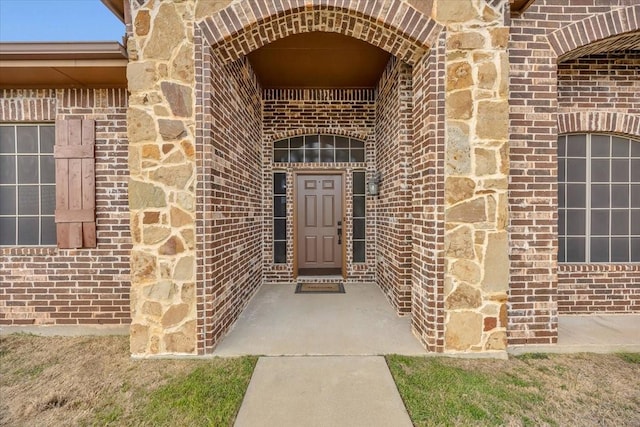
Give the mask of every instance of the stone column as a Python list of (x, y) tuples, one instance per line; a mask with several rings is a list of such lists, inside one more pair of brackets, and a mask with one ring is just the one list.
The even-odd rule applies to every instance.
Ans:
[(469, 352), (506, 349), (506, 307), (509, 278), (508, 238), (506, 229), (508, 217), (507, 192), (509, 167), (508, 158), (508, 79), (509, 65), (506, 51), (509, 37), (509, 28), (504, 25), (505, 0), (501, 2), (480, 0), (435, 0), (433, 17), (447, 28), (446, 55), (446, 99), (445, 212), (445, 278), (444, 297), (445, 319), (445, 352)]
[(129, 158), (130, 177), (129, 200), (133, 246), (131, 257), (131, 352), (135, 355), (174, 354), (191, 354), (196, 352), (195, 225), (195, 99), (193, 24), (194, 1), (176, 2), (150, 1), (139, 7), (132, 1), (133, 32), (128, 42), (130, 62), (126, 71), (130, 92), (128, 116)]

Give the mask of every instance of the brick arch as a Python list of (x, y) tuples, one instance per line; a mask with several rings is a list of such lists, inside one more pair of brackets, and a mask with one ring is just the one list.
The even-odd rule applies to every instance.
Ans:
[[(567, 25), (555, 31), (547, 36), (550, 45), (560, 61), (595, 52), (589, 46), (624, 34), (640, 30), (640, 5), (635, 5), (618, 9), (605, 13), (595, 15)], [(603, 43), (603, 48), (607, 48), (608, 44)]]
[(582, 132), (604, 132), (628, 135), (637, 137), (640, 136), (640, 116), (627, 114), (618, 112), (574, 112), (568, 113), (558, 114), (558, 134), (562, 134)]
[(350, 130), (346, 130), (331, 128), (300, 128), (277, 133), (265, 136), (265, 142), (271, 144), (284, 139), (302, 135), (309, 135), (320, 134), (342, 136), (352, 138), (366, 143), (371, 132), (362, 132)]
[(410, 64), (414, 64), (430, 47), (441, 30), (442, 26), (407, 3), (400, 0), (392, 0), (388, 2), (347, 0), (325, 0), (318, 4), (312, 4), (307, 0), (289, 0), (290, 6), (279, 7), (273, 0), (240, 0), (222, 9), (202, 21), (199, 26), (205, 39), (211, 47), (214, 54), (225, 63), (233, 61), (267, 44), (288, 36), (300, 33), (316, 31), (336, 32), (365, 41), (386, 51)]

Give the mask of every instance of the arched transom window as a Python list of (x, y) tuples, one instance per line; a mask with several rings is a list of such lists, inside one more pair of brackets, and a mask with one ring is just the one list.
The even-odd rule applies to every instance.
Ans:
[(619, 136), (599, 134), (572, 134), (559, 137), (558, 145), (559, 179), (559, 262), (578, 263), (613, 263), (640, 262), (640, 141)]
[(312, 135), (296, 136), (274, 142), (273, 157), (275, 163), (330, 163), (357, 162), (361, 163), (365, 162), (365, 142), (350, 137), (321, 134)]

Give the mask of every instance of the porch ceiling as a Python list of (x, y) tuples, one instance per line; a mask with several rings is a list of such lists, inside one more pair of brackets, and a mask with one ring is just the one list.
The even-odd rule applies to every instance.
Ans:
[(248, 55), (249, 60), (263, 88), (368, 88), (375, 87), (391, 55), (387, 52), (361, 40), (335, 33), (321, 32), (313, 32), (293, 35), (264, 46)]

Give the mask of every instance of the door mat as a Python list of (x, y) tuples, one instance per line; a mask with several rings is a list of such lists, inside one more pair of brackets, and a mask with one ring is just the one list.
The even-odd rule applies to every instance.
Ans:
[(344, 287), (342, 283), (298, 283), (296, 287), (295, 293), (345, 293)]

